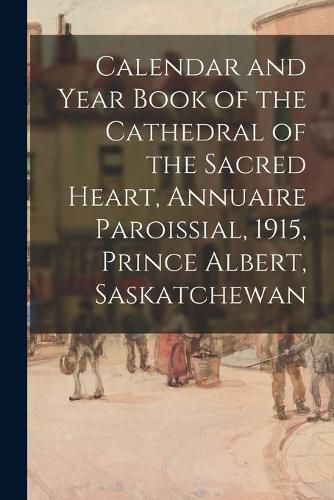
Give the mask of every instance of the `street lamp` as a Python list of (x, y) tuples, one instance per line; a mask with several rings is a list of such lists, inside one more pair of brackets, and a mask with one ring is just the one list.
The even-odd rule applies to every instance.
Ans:
[(322, 154), (327, 157), (334, 156), (334, 111), (330, 104), (330, 98), (328, 92), (322, 92), (320, 99), (320, 105), (319, 110), (311, 123), (310, 127), (312, 132), (314, 141), (317, 147)]

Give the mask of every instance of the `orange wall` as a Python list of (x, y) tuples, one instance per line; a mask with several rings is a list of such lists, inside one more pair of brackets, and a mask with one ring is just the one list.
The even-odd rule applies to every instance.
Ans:
[(288, 13), (287, 14), (262, 24), (257, 29), (257, 34), (286, 35), (319, 34), (334, 34), (334, 4), (324, 7), (319, 7), (309, 8), (303, 11)]

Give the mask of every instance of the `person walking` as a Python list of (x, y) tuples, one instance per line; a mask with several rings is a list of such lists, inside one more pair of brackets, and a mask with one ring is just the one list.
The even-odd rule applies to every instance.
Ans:
[(136, 369), (136, 346), (138, 350), (140, 358), (140, 369), (145, 371), (149, 370), (148, 359), (149, 354), (147, 344), (147, 338), (144, 332), (148, 332), (150, 328), (149, 322), (143, 310), (142, 305), (136, 303), (128, 314), (123, 317), (123, 331), (128, 332), (124, 334), (126, 339), (128, 352), (127, 359), (127, 370), (131, 373), (135, 373)]
[[(294, 351), (305, 353), (310, 349), (313, 370), (311, 378), (310, 389), (313, 401), (313, 409), (311, 414), (307, 420), (313, 422), (321, 419), (322, 398), (321, 397), (320, 387), (323, 380), (326, 384), (329, 392), (328, 405), (328, 417), (324, 420), (330, 420), (334, 419), (334, 334), (328, 333), (314, 333), (312, 334), (306, 334), (302, 341), (294, 346)], [(322, 329), (328, 327), (321, 320), (314, 324), (314, 328)]]
[(311, 422), (321, 419), (321, 413), (322, 401), (320, 387), (323, 380), (326, 384), (329, 392), (328, 405), (328, 416), (325, 420), (334, 420), (334, 333), (329, 333), (334, 331), (334, 304), (330, 304), (324, 314), (320, 317), (312, 324), (310, 329), (316, 332), (329, 332), (327, 333), (318, 333), (306, 334), (300, 342), (293, 347), (293, 351), (305, 354), (309, 350), (311, 355), (312, 365), (312, 373), (310, 386), (310, 390), (313, 401), (313, 409), (311, 414), (307, 420)]
[(310, 387), (313, 400), (313, 409), (312, 413), (308, 419), (308, 421), (314, 421), (321, 418), (321, 409), (322, 403), (320, 391), (321, 382), (324, 380), (327, 386), (329, 392), (328, 405), (328, 420), (334, 419), (334, 334), (315, 333), (315, 334), (309, 336), (309, 340), (313, 363), (313, 372), (311, 380), (311, 387)]
[(171, 387), (179, 387), (183, 385), (185, 380), (189, 375), (189, 368), (187, 358), (186, 345), (184, 339), (184, 334), (189, 332), (189, 323), (183, 311), (180, 306), (176, 305), (169, 308), (166, 314), (163, 327), (163, 331), (168, 332), (175, 332), (173, 333), (161, 333), (157, 335), (155, 350), (155, 368), (161, 373), (167, 375), (167, 384)]
[(272, 393), (278, 418), (285, 421), (288, 418), (285, 411), (285, 398), (286, 374), (288, 374), (293, 387), (293, 399), (297, 409), (297, 413), (302, 414), (310, 412), (310, 408), (305, 405), (305, 399), (306, 390), (302, 379), (301, 368), (306, 366), (305, 359), (302, 353), (295, 353), (292, 348), (295, 343), (295, 335), (288, 333), (276, 333), (271, 334), (267, 334), (267, 341), (264, 347), (266, 354), (274, 358), (272, 361)]

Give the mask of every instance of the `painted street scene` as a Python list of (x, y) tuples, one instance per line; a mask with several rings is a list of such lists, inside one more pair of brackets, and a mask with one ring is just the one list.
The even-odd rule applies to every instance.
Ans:
[[(334, 283), (332, 269), (334, 258), (334, 0), (193, 0), (189, 2), (152, 0), (62, 0), (56, 2), (29, 0), (27, 25), (28, 137), (27, 165), (28, 265), (27, 296), (27, 368), (28, 500), (334, 500), (334, 332)], [(187, 75), (182, 65), (189, 61), (199, 61), (209, 68), (213, 60), (230, 61), (233, 54), (241, 71)], [(248, 80), (246, 66), (256, 59), (273, 62), (273, 75)], [(262, 87), (277, 100), (263, 107), (251, 98), (236, 107), (237, 99)], [(301, 121), (307, 130), (301, 141), (269, 134), (279, 126), (291, 130)], [(134, 89), (154, 97), (147, 110), (133, 105)], [(304, 110), (288, 100), (298, 88), (309, 98)], [(289, 75), (293, 60), (305, 63), (310, 73)], [(154, 60), (168, 69), (156, 78), (146, 72)], [(202, 126), (213, 133), (209, 140), (199, 134)], [(222, 106), (215, 106), (215, 96), (223, 92)], [(289, 199), (300, 190), (302, 203)], [(198, 158), (194, 173), (187, 161)], [(195, 104), (188, 97), (203, 95)], [(105, 60), (98, 72), (100, 54)], [(250, 171), (242, 171), (242, 160)]]
[[(34, 355), (28, 358), (28, 486), (30, 500), (59, 499), (152, 499), (239, 498), (243, 500), (332, 499), (334, 484), (334, 420), (328, 412), (329, 394), (325, 382), (320, 383), (321, 405), (319, 409), (309, 389), (314, 371), (310, 357), (306, 353), (307, 367), (301, 369), (300, 406), (293, 393), (291, 380), (287, 377), (284, 401), (284, 420), (278, 416), (272, 389), (273, 369), (261, 365), (245, 368), (259, 361), (256, 350), (262, 349), (263, 339), (240, 335), (233, 338), (226, 336), (224, 354), (219, 360), (218, 369), (206, 362), (209, 358), (203, 354), (196, 361), (203, 361), (201, 368), (193, 366), (192, 378), (186, 370), (186, 356), (182, 360), (182, 349), (177, 353), (173, 369), (162, 367), (169, 347), (160, 345), (156, 335), (147, 335), (147, 342), (134, 345), (122, 335), (107, 335), (103, 343), (103, 354), (98, 355), (103, 395), (98, 394), (94, 374), (90, 367), (80, 375), (80, 393), (75, 394), (73, 375), (67, 376), (60, 372), (59, 360), (70, 348), (70, 339), (54, 339), (37, 343)], [(177, 384), (168, 377), (177, 373), (181, 375)], [(201, 340), (206, 352), (209, 342)], [(160, 373), (154, 365), (160, 364)]]

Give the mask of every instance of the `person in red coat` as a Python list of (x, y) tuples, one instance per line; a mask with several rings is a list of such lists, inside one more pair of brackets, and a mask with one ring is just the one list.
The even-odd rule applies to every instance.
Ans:
[(166, 317), (165, 323), (163, 329), (165, 331), (176, 332), (174, 333), (161, 333), (157, 335), (155, 350), (155, 368), (161, 373), (167, 375), (167, 382), (170, 387), (178, 387), (182, 385), (181, 378), (188, 376), (188, 366), (186, 352), (186, 348), (183, 336), (189, 329), (188, 321), (180, 308), (174, 308), (169, 311)]

